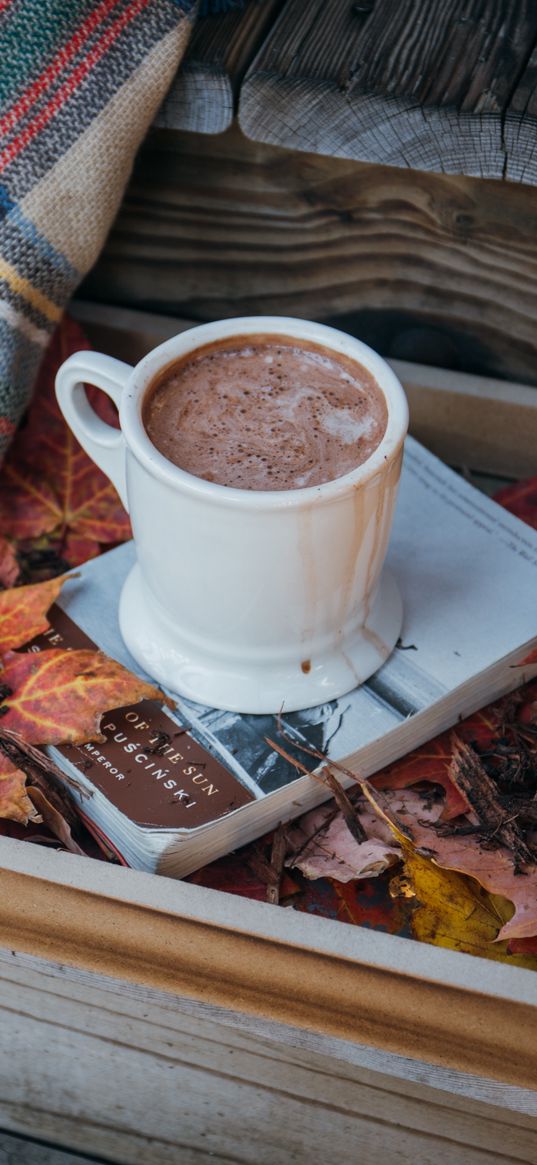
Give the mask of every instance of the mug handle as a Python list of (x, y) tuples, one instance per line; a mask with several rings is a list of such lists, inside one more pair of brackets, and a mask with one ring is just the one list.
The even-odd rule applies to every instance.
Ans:
[(88, 401), (84, 387), (85, 382), (93, 384), (104, 391), (119, 408), (123, 391), (132, 372), (132, 366), (112, 357), (90, 351), (81, 351), (70, 356), (61, 366), (56, 376), (55, 387), (59, 406), (67, 422), (80, 443), (91, 458), (110, 479), (115, 487), (126, 510), (128, 506), (126, 482), (126, 444), (122, 433), (99, 418)]

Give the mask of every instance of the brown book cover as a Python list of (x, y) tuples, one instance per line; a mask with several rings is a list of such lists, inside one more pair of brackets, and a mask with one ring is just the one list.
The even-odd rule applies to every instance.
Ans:
[[(193, 829), (223, 816), (255, 799), (253, 794), (213, 755), (155, 701), (145, 700), (134, 705), (117, 709), (103, 716), (100, 727), (105, 740), (78, 746), (64, 745), (55, 750), (137, 825), (154, 828)], [(96, 649), (97, 645), (56, 603), (49, 612), (50, 630), (34, 639), (29, 646), (34, 651), (52, 647)]]

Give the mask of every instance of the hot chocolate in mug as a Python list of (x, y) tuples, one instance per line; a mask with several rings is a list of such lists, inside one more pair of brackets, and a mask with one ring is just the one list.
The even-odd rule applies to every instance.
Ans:
[[(202, 704), (243, 712), (262, 713), (297, 710), (337, 698), (366, 680), (387, 659), (401, 631), (402, 605), (394, 577), (383, 568), (394, 511), (408, 417), (406, 397), (394, 373), (378, 354), (356, 339), (324, 325), (290, 318), (257, 316), (211, 323), (189, 329), (152, 350), (135, 368), (110, 357), (86, 351), (72, 355), (57, 372), (56, 389), (62, 413), (85, 450), (113, 482), (131, 517), (138, 561), (123, 586), (118, 619), (124, 641), (136, 661), (164, 686)], [(144, 426), (143, 407), (165, 370), (210, 344), (218, 356), (218, 344), (228, 345), (230, 338), (270, 341), (286, 343), (322, 348), (327, 354), (353, 361), (371, 374), (387, 405), (385, 433), (366, 461), (333, 480), (300, 488), (271, 490), (231, 487), (195, 476), (174, 464), (153, 445)], [(84, 383), (98, 385), (119, 408), (120, 431), (99, 419), (87, 400)]]

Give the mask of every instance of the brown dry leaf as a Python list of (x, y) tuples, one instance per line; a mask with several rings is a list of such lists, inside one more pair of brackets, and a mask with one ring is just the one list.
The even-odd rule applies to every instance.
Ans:
[[(308, 813), (288, 831), (288, 839), (296, 852), (286, 860), (286, 867), (299, 869), (308, 879), (328, 877), (344, 883), (356, 879), (376, 876), (400, 860), (400, 850), (379, 818), (370, 812), (371, 822), (366, 826), (364, 819), (366, 814), (358, 813), (360, 822), (367, 830), (368, 838), (360, 843), (353, 837), (340, 811), (335, 814), (332, 807), (323, 806)], [(383, 832), (387, 837), (378, 837)]]
[(153, 699), (170, 703), (157, 688), (134, 675), (117, 662), (97, 651), (85, 650), (67, 651), (54, 649), (34, 654), (9, 653), (4, 660), (3, 680), (13, 693), (4, 700), (0, 710), (3, 716), (2, 728), (19, 733), (29, 744), (83, 743), (90, 740), (104, 740), (98, 729), (104, 711), (136, 703), (143, 699)]
[(0, 592), (0, 655), (28, 642), (35, 636), (48, 629), (49, 625), (46, 613), (55, 600), (68, 576), (64, 575), (47, 581), (11, 589)]
[(0, 752), (0, 818), (4, 818), (27, 825), (29, 821), (40, 820), (38, 812), (29, 797), (26, 790), (26, 774), (18, 768)]
[(70, 827), (66, 819), (37, 786), (28, 786), (28, 793), (36, 809), (40, 815), (44, 823), (62, 843), (67, 851), (84, 856), (84, 851), (73, 838)]
[[(365, 834), (365, 840), (359, 843), (352, 836), (340, 812), (330, 805), (325, 805), (306, 814), (288, 832), (288, 839), (295, 852), (286, 861), (287, 866), (299, 869), (309, 879), (329, 877), (341, 883), (378, 876), (401, 860), (401, 846), (394, 837), (392, 827), (366, 802), (355, 806), (356, 814)], [(394, 814), (398, 814), (404, 805), (411, 815), (421, 815), (434, 822), (441, 815), (442, 803), (426, 804), (421, 796), (411, 788), (400, 791), (390, 790), (385, 795), (387, 805), (392, 807)]]

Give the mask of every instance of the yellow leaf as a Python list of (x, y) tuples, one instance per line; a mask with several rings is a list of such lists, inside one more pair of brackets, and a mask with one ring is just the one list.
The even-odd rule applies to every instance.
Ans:
[(403, 845), (406, 882), (414, 891), (418, 904), (412, 916), (412, 926), (415, 937), (420, 941), (527, 968), (537, 971), (537, 957), (529, 955), (512, 955), (508, 953), (506, 941), (494, 942), (499, 931), (514, 913), (512, 903), (502, 897), (490, 894), (474, 879), (451, 870), (441, 868), (432, 860), (418, 853), (406, 839)]

